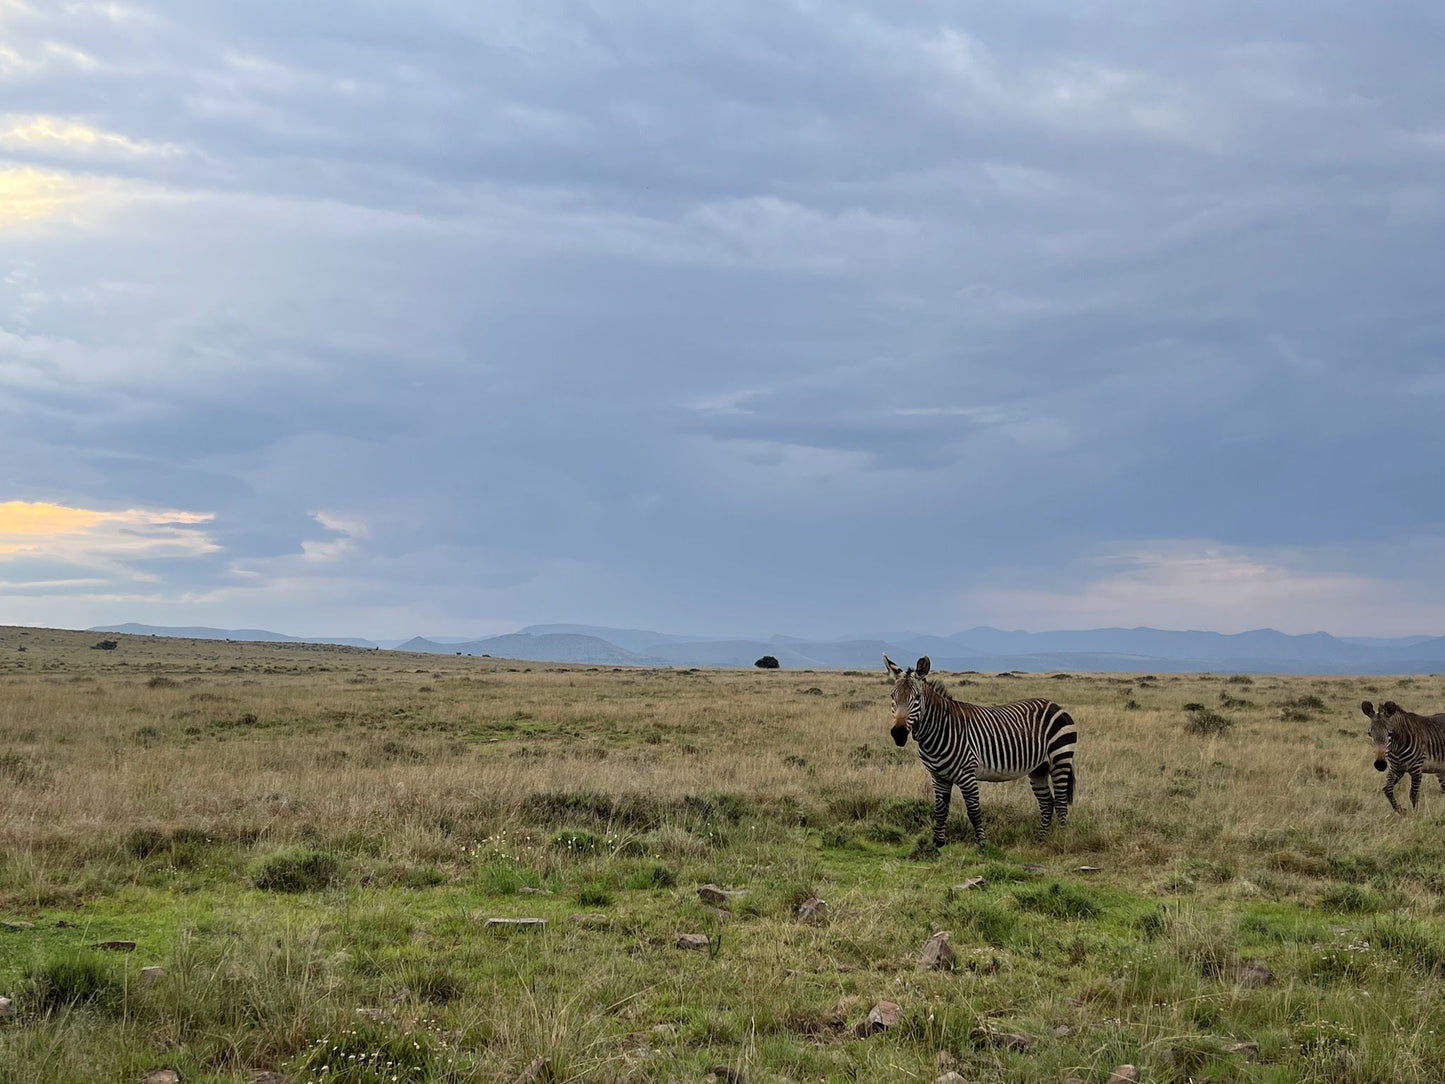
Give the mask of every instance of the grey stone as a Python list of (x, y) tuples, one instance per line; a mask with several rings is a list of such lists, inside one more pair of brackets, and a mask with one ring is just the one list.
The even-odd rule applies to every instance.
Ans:
[(956, 963), (956, 957), (950, 944), (948, 932), (938, 931), (933, 934), (925, 944), (918, 965), (918, 970), (953, 970)]
[(143, 1084), (180, 1084), (181, 1076), (175, 1069), (156, 1069), (147, 1073), (143, 1080)]
[(675, 946), (680, 949), (693, 951), (710, 949), (710, 942), (707, 935), (691, 933), (680, 935)]
[(1108, 1084), (1139, 1084), (1140, 1076), (1138, 1068), (1131, 1064), (1123, 1064), (1115, 1068), (1108, 1079)]
[(15, 1015), (16, 1011), (12, 998), (7, 997), (0, 997), (0, 1018), (8, 1017)]
[(1053, 1036), (1060, 1038), (1067, 1037), (1073, 1030), (1067, 1025), (1059, 1025), (1053, 1029)]
[(160, 966), (146, 966), (141, 969), (139, 977), (141, 984), (146, 986), (153, 985), (163, 979), (167, 973), (165, 968)]
[(825, 921), (828, 916), (828, 904), (819, 897), (811, 897), (800, 904), (797, 911), (797, 916), (800, 921), (815, 923)]
[(981, 889), (987, 886), (986, 878), (982, 876), (975, 876), (951, 887), (956, 891), (967, 891), (977, 889)]
[(735, 897), (745, 894), (745, 890), (726, 890), (714, 884), (704, 884), (697, 889), (697, 894), (703, 902), (715, 905), (724, 905), (728, 903)]
[(1103, 868), (1085, 865), (1077, 867), (1076, 872), (1082, 874), (1091, 874), (1101, 872)]
[(530, 886), (523, 886), (518, 889), (519, 894), (530, 895), (542, 895), (549, 894), (546, 890)]
[(990, 1046), (1021, 1053), (1028, 1052), (1036, 1045), (1036, 1039), (1032, 1036), (1022, 1033), (997, 1030), (990, 1028), (984, 1028), (983, 1036)]
[(1261, 987), (1272, 983), (1275, 977), (1272, 970), (1258, 961), (1247, 960), (1239, 962), (1236, 966), (1235, 973), (1236, 981), (1239, 985), (1250, 988)]
[(935, 1078), (934, 1084), (967, 1084), (966, 1079), (955, 1071), (949, 1071)]
[(854, 1030), (856, 1036), (863, 1037), (897, 1026), (901, 1018), (901, 1007), (896, 1003), (884, 1000), (874, 1004), (865, 1020), (859, 1023)]

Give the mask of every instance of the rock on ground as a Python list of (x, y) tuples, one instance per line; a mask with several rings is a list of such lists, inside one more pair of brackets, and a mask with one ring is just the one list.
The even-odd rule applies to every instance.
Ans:
[(180, 1084), (181, 1078), (177, 1071), (170, 1069), (156, 1069), (147, 1073), (143, 1080), (142, 1084)]
[(141, 969), (139, 978), (142, 985), (152, 985), (162, 979), (167, 973), (165, 968), (160, 966), (146, 966)]
[(953, 886), (954, 891), (965, 891), (977, 889), (981, 889), (987, 886), (986, 878), (982, 876), (977, 876), (968, 879), (960, 883)]
[(681, 934), (676, 943), (676, 948), (687, 950), (707, 950), (710, 945), (709, 938), (703, 934)]
[(800, 904), (797, 911), (797, 919), (806, 922), (822, 922), (828, 917), (828, 904), (820, 898), (811, 897)]
[(7, 997), (0, 997), (0, 1018), (11, 1016), (15, 1015), (16, 1011), (12, 998)]
[(952, 970), (956, 962), (956, 957), (950, 944), (948, 932), (939, 931), (934, 933), (924, 945), (918, 965), (918, 970)]
[(726, 890), (714, 884), (704, 884), (697, 889), (697, 894), (702, 901), (715, 905), (725, 905), (735, 897), (745, 894), (745, 890)]
[(539, 930), (547, 926), (547, 920), (537, 917), (515, 918), (505, 918), (496, 917), (487, 919), (486, 927), (490, 929), (506, 930)]
[(901, 1018), (901, 1007), (896, 1003), (884, 1000), (874, 1004), (870, 1011), (866, 1020), (859, 1023), (854, 1029), (856, 1037), (864, 1037), (897, 1026)]
[(1272, 983), (1275, 977), (1272, 970), (1258, 961), (1248, 960), (1237, 963), (1235, 971), (1235, 978), (1239, 985), (1250, 988), (1260, 987)]
[(1140, 1074), (1136, 1066), (1129, 1064), (1125, 1064), (1116, 1067), (1109, 1076), (1108, 1084), (1139, 1084)]

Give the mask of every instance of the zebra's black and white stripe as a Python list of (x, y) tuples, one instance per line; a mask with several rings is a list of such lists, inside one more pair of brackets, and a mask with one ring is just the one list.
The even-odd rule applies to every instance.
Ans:
[(1068, 713), (1047, 698), (1032, 698), (996, 706), (980, 706), (954, 700), (941, 685), (927, 678), (931, 665), (927, 655), (919, 659), (914, 669), (902, 670), (884, 654), (885, 665), (896, 680), (892, 698), (894, 721), (891, 733), (897, 745), (904, 746), (911, 732), (934, 783), (934, 842), (941, 846), (945, 842), (944, 831), (954, 785), (959, 788), (980, 847), (986, 842), (978, 796), (978, 781), (1009, 781), (1027, 774), (1040, 809), (1042, 834), (1055, 818), (1063, 825), (1073, 799), (1075, 784), (1073, 760), (1077, 736), (1074, 722)]
[(1387, 772), (1383, 791), (1396, 813), (1404, 814), (1404, 810), (1395, 799), (1395, 785), (1405, 774), (1410, 776), (1410, 799), (1412, 809), (1417, 806), (1422, 774), (1436, 774), (1445, 792), (1445, 714), (1423, 716), (1407, 711), (1392, 701), (1385, 702), (1377, 709), (1367, 700), (1360, 706), (1371, 722), (1368, 733), (1374, 746), (1376, 770)]

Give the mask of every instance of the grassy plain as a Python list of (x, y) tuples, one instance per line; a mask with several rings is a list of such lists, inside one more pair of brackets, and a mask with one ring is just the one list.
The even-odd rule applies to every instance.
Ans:
[[(1027, 783), (984, 785), (983, 803), (994, 846), (979, 854), (957, 808), (954, 845), (934, 854), (926, 845), (929, 786), (913, 752), (891, 746), (883, 672), (614, 670), (333, 648), (121, 638), (115, 651), (93, 650), (97, 635), (0, 628), (0, 991), (18, 1011), (0, 1022), (0, 1079), (9, 1084), (141, 1080), (150, 1069), (175, 1068), (185, 1082), (249, 1081), (270, 1070), (297, 1082), (513, 1081), (542, 1056), (558, 1081), (703, 1081), (724, 1064), (749, 1080), (931, 1081), (950, 1066), (969, 1081), (1104, 1081), (1117, 1063), (1138, 1064), (1146, 1081), (1445, 1081), (1445, 842), (1440, 789), (1427, 781), (1417, 816), (1396, 819), (1377, 790), (1358, 700), (1390, 698), (1431, 712), (1445, 707), (1445, 679), (948, 675), (955, 696), (984, 703), (1047, 694), (1072, 710), (1080, 727), (1078, 802), (1067, 829), (1039, 842)], [(959, 962), (953, 971), (918, 971), (919, 949), (934, 930), (948, 930)], [(863, 1039), (851, 1031), (879, 998), (902, 1007), (897, 1027)], [(542, 931), (489, 931), (487, 917), (544, 917)], [(815, 894), (829, 903), (826, 923), (798, 922), (797, 904)], [(697, 886), (747, 890), (719, 910), (698, 900)], [(682, 933), (707, 934), (706, 950), (677, 949)], [(92, 947), (107, 941), (135, 941), (130, 953)], [(981, 874), (985, 889), (953, 888)]]

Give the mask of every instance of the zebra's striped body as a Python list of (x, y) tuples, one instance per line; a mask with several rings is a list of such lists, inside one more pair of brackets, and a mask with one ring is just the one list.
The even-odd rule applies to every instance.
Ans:
[(1387, 772), (1383, 791), (1396, 813), (1404, 814), (1405, 810), (1397, 802), (1394, 791), (1399, 780), (1406, 775), (1410, 776), (1410, 799), (1412, 809), (1417, 807), (1422, 775), (1436, 774), (1445, 792), (1445, 714), (1422, 716), (1405, 710), (1392, 701), (1387, 701), (1376, 710), (1369, 701), (1364, 701), (1361, 709), (1372, 720), (1368, 733), (1375, 747), (1375, 769)]
[(885, 662), (896, 681), (893, 697), (895, 743), (902, 746), (911, 732), (934, 783), (934, 842), (941, 847), (954, 785), (960, 788), (979, 846), (986, 842), (978, 796), (978, 781), (1008, 781), (1027, 775), (1040, 809), (1042, 833), (1047, 831), (1055, 817), (1063, 824), (1073, 799), (1075, 780), (1073, 761), (1077, 733), (1071, 716), (1047, 698), (1032, 698), (990, 707), (954, 701), (940, 685), (927, 679), (931, 663), (925, 655), (912, 670), (902, 671), (885, 655)]

